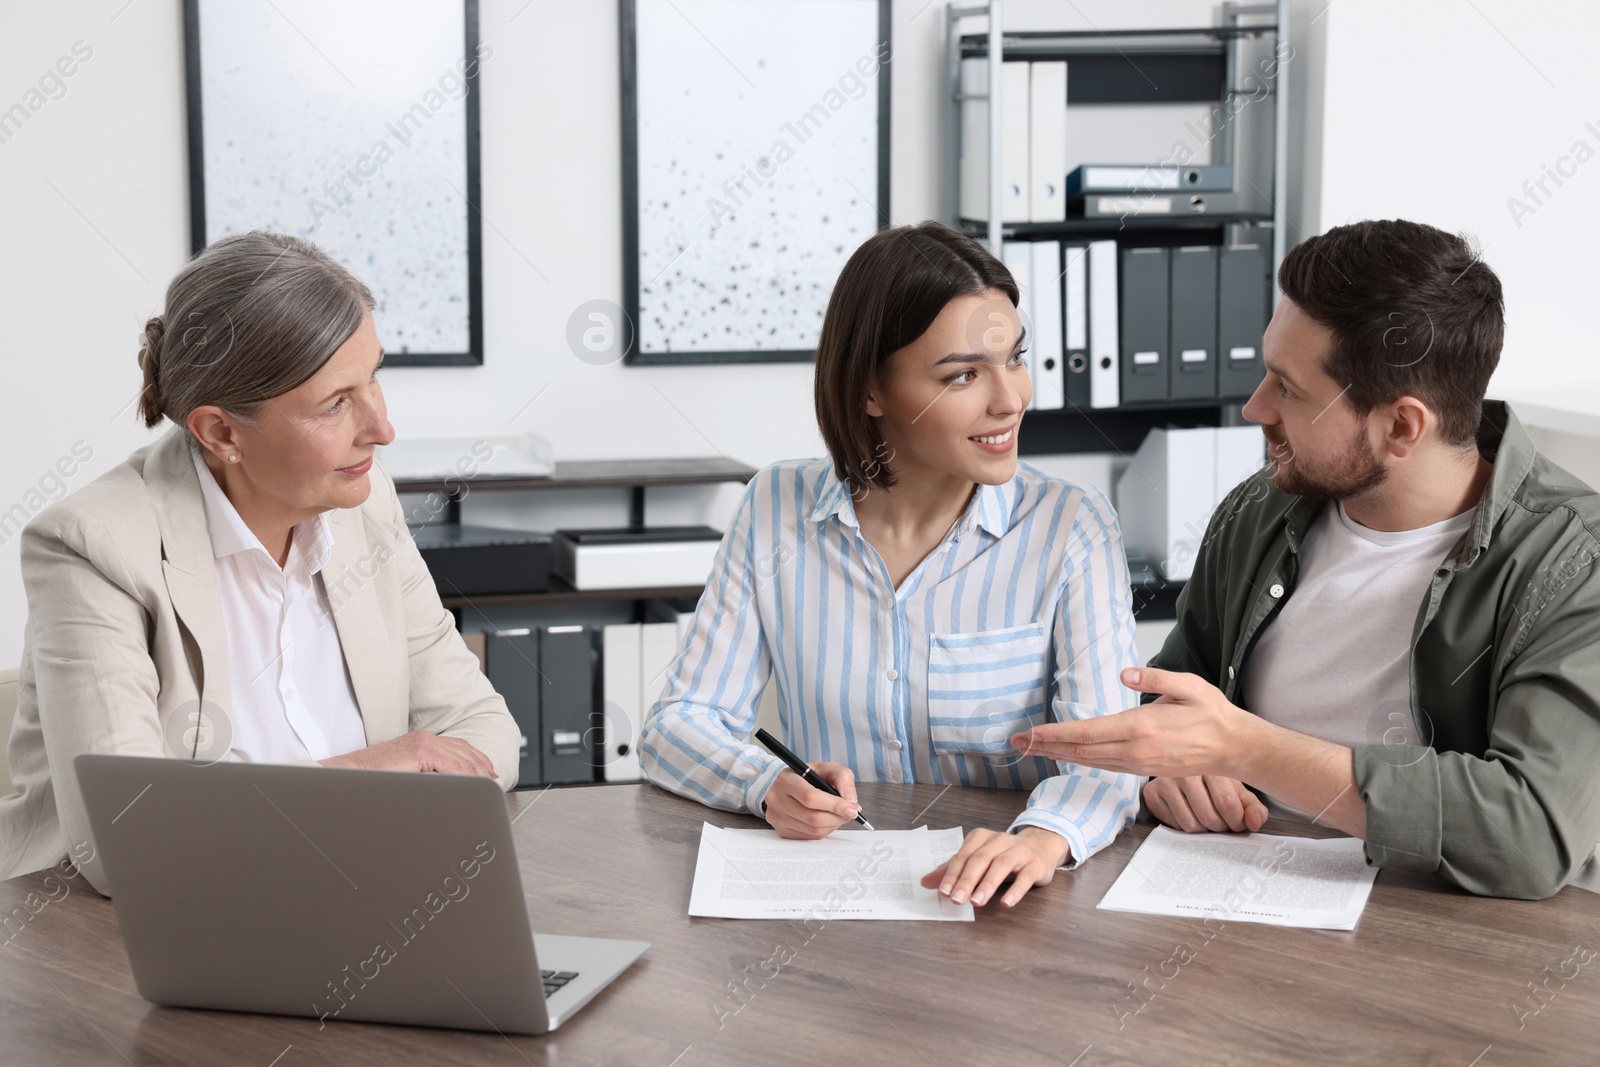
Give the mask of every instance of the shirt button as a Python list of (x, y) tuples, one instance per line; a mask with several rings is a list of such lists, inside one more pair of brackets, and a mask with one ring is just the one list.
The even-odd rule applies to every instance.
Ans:
[(1236, 672), (1234, 667), (1230, 665), (1228, 669), (1228, 675), (1230, 680), (1234, 680)]
[(886, 671), (887, 678), (892, 682), (899, 678), (898, 671), (892, 667)]
[(1278, 583), (1274, 583), (1269, 590), (1270, 595), (1275, 599), (1280, 598), (1284, 595), (1284, 586)]
[(889, 741), (888, 746), (892, 751), (900, 751), (903, 747), (902, 742), (898, 739), (893, 739)]
[(295, 692), (291, 689), (286, 690), (284, 695), (286, 700), (293, 701), (295, 698)]

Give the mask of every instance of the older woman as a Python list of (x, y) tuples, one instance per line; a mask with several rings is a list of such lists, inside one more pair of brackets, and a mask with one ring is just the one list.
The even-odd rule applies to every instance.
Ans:
[(332, 766), (486, 775), (515, 784), (520, 731), (453, 626), (406, 528), (393, 484), (372, 459), (375, 447), (393, 439), (377, 371), (383, 360), (368, 288), (317, 248), (298, 238), (257, 232), (224, 238), (201, 252), (172, 280), (163, 314), (148, 320), (138, 357), (145, 379), (139, 410), (149, 427), (170, 419), (172, 431), (32, 521), (22, 535), (22, 568), (29, 610), (9, 762), (20, 793), (0, 801), (0, 878), (38, 869), (67, 857), (105, 891), (72, 764), (79, 752), (271, 762), (313, 761)]

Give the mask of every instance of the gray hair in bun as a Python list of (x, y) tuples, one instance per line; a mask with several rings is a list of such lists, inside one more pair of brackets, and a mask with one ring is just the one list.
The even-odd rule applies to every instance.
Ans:
[(222, 238), (197, 253), (169, 284), (163, 313), (149, 318), (141, 336), (137, 359), (144, 379), (138, 409), (148, 428), (156, 426), (163, 417), (183, 426), (194, 408), (213, 404), (243, 422), (254, 422), (262, 404), (303, 384), (351, 337), (375, 302), (368, 287), (314, 244), (299, 237), (253, 230)]

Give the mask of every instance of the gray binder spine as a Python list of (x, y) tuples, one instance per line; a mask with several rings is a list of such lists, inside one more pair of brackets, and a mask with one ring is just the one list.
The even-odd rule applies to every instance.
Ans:
[(1219, 253), (1218, 280), (1218, 397), (1241, 398), (1252, 394), (1264, 375), (1261, 344), (1268, 317), (1270, 282), (1269, 249), (1257, 244), (1224, 246)]
[(1068, 409), (1086, 409), (1091, 406), (1089, 332), (1088, 264), (1089, 254), (1087, 244), (1062, 243), (1063, 268), (1063, 314), (1065, 373), (1065, 402)]
[(545, 627), (540, 636), (540, 664), (545, 686), (541, 710), (540, 754), (545, 783), (589, 782), (595, 780), (593, 743), (601, 733), (601, 720), (595, 700), (597, 659), (590, 630), (585, 625)]
[(1171, 255), (1169, 374), (1169, 395), (1174, 399), (1207, 399), (1217, 396), (1217, 252), (1215, 246), (1187, 246), (1173, 249)]
[(1122, 404), (1165, 400), (1168, 396), (1168, 325), (1169, 251), (1165, 248), (1126, 248), (1121, 250), (1121, 332), (1121, 382), (1120, 399)]
[(504, 699), (522, 734), (522, 743), (519, 762), (518, 786), (540, 785), (544, 782), (541, 754), (541, 702), (543, 683), (540, 671), (539, 634), (531, 628), (488, 632), (485, 638), (485, 654), (490, 682)]

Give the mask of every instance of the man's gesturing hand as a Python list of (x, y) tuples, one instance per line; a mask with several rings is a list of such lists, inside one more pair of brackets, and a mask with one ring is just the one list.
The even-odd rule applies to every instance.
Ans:
[(1246, 733), (1260, 720), (1231, 704), (1219, 689), (1195, 675), (1148, 668), (1129, 668), (1122, 673), (1122, 681), (1135, 691), (1162, 694), (1156, 701), (1119, 713), (1078, 720), (1044, 724), (1013, 736), (1010, 741), (1021, 753), (1144, 776), (1229, 775), (1232, 761), (1244, 751)]

